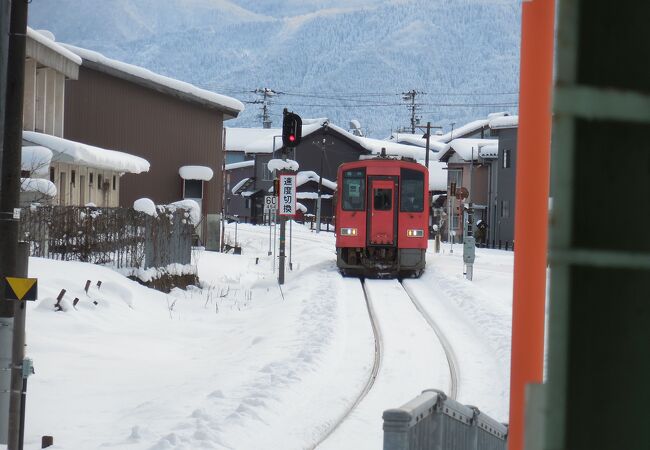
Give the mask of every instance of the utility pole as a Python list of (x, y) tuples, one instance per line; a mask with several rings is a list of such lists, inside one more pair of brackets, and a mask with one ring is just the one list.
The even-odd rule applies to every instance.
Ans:
[(419, 118), (416, 117), (416, 112), (420, 107), (416, 102), (416, 95), (424, 93), (412, 89), (412, 90), (402, 93), (402, 99), (408, 102), (407, 107), (411, 112), (411, 117), (410, 121), (411, 127), (411, 133), (414, 134), (416, 127), (419, 122)]
[(429, 158), (430, 146), (430, 137), (431, 129), (435, 128), (438, 129), (442, 129), (442, 126), (433, 126), (432, 127), (431, 122), (427, 122), (427, 126), (422, 126), (416, 125), (415, 128), (423, 129), (427, 130), (423, 136), (426, 140), (426, 146), (425, 165), (428, 169), (429, 165), (429, 161), (430, 157)]
[(262, 99), (254, 102), (262, 105), (261, 108), (262, 112), (260, 116), (257, 116), (262, 118), (263, 128), (267, 129), (271, 128), (272, 122), (270, 118), (269, 105), (270, 98), (278, 94), (279, 93), (270, 88), (257, 88), (253, 92), (262, 96)]
[[(6, 377), (11, 373), (11, 381), (8, 428), (8, 449), (17, 450), (21, 448), (20, 429), (21, 395), (23, 387), (22, 362), (24, 335), (24, 323), (14, 318), (22, 313), (18, 302), (8, 301), (5, 297), (5, 277), (22, 275), (18, 262), (18, 235), (19, 217), (20, 171), (22, 142), (24, 82), (26, 47), (26, 36), (28, 0), (13, 0), (11, 4), (8, 51), (1, 54), (8, 55), (7, 65), (0, 64), (6, 76), (6, 86), (0, 95), (5, 101), (4, 115), (0, 119), (4, 121), (4, 127), (2, 139), (2, 166), (0, 172), (0, 256), (0, 308), (1, 328), (5, 329), (10, 324), (14, 327), (11, 372), (5, 370), (0, 371), (1, 385), (6, 387)], [(6, 22), (5, 15), (8, 2), (2, 1), (3, 35)], [(4, 354), (9, 343), (4, 332), (0, 344)]]
[[(0, 394), (0, 445), (8, 443), (8, 428), (11, 376), (10, 371), (3, 369), (11, 367), (12, 357), (12, 348), (10, 344), (13, 338), (13, 310), (4, 310), (8, 305), (2, 305), (3, 312), (0, 316), (0, 369)], [(0, 181), (2, 177), (1, 173), (4, 144), (5, 112), (7, 77), (7, 59), (8, 53), (11, 3), (3, 0), (0, 4)], [(3, 295), (4, 289), (0, 289), (0, 295)], [(2, 196), (2, 189), (0, 185), (0, 196)], [(2, 303), (9, 303), (2, 299)]]
[[(314, 144), (321, 146), (319, 181), (318, 194), (317, 203), (317, 208), (316, 221), (317, 225), (316, 229), (316, 233), (320, 233), (321, 223), (321, 216), (322, 194), (323, 167), (323, 162), (325, 151), (327, 145), (332, 145), (335, 143), (333, 141), (327, 142), (327, 136), (326, 134), (319, 140), (313, 141)], [(327, 132), (327, 125), (325, 128), (325, 132)]]

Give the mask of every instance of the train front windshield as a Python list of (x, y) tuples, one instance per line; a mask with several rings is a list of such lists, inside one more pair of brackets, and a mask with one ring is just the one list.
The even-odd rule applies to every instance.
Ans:
[(424, 174), (418, 171), (407, 169), (401, 169), (401, 176), (400, 209), (403, 212), (422, 212), (424, 209)]
[(348, 211), (363, 211), (365, 208), (365, 170), (361, 169), (349, 170), (343, 173), (343, 178), (342, 209)]

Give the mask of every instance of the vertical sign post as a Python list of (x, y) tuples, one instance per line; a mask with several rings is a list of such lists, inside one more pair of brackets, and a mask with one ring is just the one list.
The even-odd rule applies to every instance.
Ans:
[(296, 211), (296, 174), (281, 174), (279, 177), (279, 185), (278, 212), (281, 217), (280, 250), (280, 259), (279, 282), (280, 285), (284, 284), (285, 248), (285, 237), (286, 217), (295, 217)]

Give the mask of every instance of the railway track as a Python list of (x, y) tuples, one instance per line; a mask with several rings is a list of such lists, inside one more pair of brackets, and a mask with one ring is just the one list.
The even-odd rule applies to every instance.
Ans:
[[(359, 405), (371, 390), (378, 375), (382, 360), (383, 345), (381, 331), (379, 327), (367, 289), (364, 281), (361, 281), (368, 313), (373, 331), (375, 343), (375, 348), (374, 361), (372, 369), (364, 386), (355, 399), (344, 413), (324, 432), (315, 445), (308, 448), (316, 449), (332, 435), (345, 421)], [(457, 400), (459, 389), (460, 371), (456, 356), (452, 347), (449, 341), (433, 319), (426, 311), (415, 295), (401, 281), (399, 285), (414, 305), (416, 309), (436, 335), (444, 352), (447, 362), (449, 368), (450, 380), (448, 391), (449, 397)]]
[(364, 295), (364, 299), (367, 307), (368, 313), (374, 336), (374, 356), (373, 365), (367, 380), (363, 388), (357, 396), (355, 400), (350, 406), (329, 428), (319, 439), (315, 445), (309, 448), (312, 450), (317, 448), (321, 444), (339, 428), (356, 408), (371, 390), (375, 382), (381, 365), (382, 355), (382, 341), (380, 331), (373, 308), (365, 288), (363, 281), (360, 281), (362, 285)]
[(400, 284), (417, 309), (435, 333), (439, 340), (445, 354), (449, 368), (450, 376), (449, 397), (457, 401), (459, 388), (460, 372), (460, 367), (455, 354), (453, 348), (440, 328), (433, 319), (426, 311), (415, 295), (406, 287), (402, 281)]

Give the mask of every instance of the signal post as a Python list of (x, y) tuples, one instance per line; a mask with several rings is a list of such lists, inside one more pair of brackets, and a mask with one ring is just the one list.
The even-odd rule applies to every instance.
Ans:
[[(279, 261), (279, 270), (278, 281), (280, 285), (284, 284), (285, 266), (286, 223), (287, 217), (294, 217), (296, 213), (296, 175), (289, 172), (284, 169), (279, 176), (278, 188), (276, 191), (278, 195), (278, 213), (280, 217), (280, 238)], [(283, 112), (283, 131), (282, 135), (283, 145), (282, 161), (287, 161), (287, 149), (294, 148), (300, 143), (302, 132), (302, 120), (297, 114), (290, 112), (285, 108)]]

